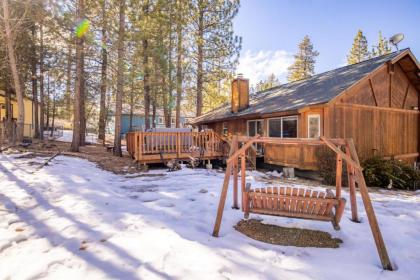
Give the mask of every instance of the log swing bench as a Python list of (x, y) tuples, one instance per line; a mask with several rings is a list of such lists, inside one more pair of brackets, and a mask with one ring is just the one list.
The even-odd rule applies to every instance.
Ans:
[[(241, 177), (242, 209), (247, 220), (249, 213), (324, 221), (330, 221), (335, 229), (340, 230), (339, 223), (344, 211), (346, 200), (341, 197), (342, 168), (343, 160), (346, 162), (352, 219), (353, 223), (359, 221), (357, 210), (356, 195), (356, 183), (361, 195), (369, 223), (382, 266), (386, 270), (393, 270), (373, 208), (354, 144), (352, 139), (329, 139), (322, 136), (319, 140), (309, 139), (283, 139), (257, 136), (251, 137), (234, 135), (230, 147), (229, 157), (226, 161), (227, 165), (213, 232), (213, 237), (218, 237), (231, 174), (233, 174), (233, 208), (238, 210), (238, 173), (240, 164)], [(246, 182), (246, 151), (256, 143), (304, 145), (325, 145), (336, 153), (336, 187), (335, 194), (330, 189), (323, 192), (315, 191), (304, 188), (281, 187), (251, 188), (250, 184)], [(243, 143), (240, 148), (239, 143)]]

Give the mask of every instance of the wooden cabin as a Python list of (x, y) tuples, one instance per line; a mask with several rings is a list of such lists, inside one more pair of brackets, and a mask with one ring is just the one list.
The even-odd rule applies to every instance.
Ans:
[[(362, 160), (376, 155), (401, 159), (413, 162), (418, 160), (420, 147), (419, 136), (419, 118), (420, 64), (409, 49), (399, 51), (315, 75), (307, 79), (281, 85), (249, 95), (249, 81), (239, 75), (232, 83), (231, 102), (194, 119), (192, 125), (209, 128), (222, 135), (229, 136), (236, 134), (252, 136), (256, 134), (270, 137), (293, 138), (318, 138), (322, 136), (330, 138), (353, 138), (359, 155)], [(308, 170), (317, 170), (317, 147), (293, 145), (284, 145), (280, 146), (267, 144), (256, 147), (266, 163)]]

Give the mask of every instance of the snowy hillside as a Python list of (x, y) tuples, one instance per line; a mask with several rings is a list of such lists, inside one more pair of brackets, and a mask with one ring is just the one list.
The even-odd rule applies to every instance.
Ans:
[[(223, 219), (220, 238), (213, 238), (211, 234), (224, 173), (214, 171), (185, 169), (168, 174), (163, 170), (154, 170), (143, 176), (129, 175), (125, 176), (117, 175), (101, 170), (86, 160), (61, 156), (53, 160), (51, 164), (32, 174), (45, 158), (19, 158), (20, 155), (0, 155), (0, 279), (190, 279), (420, 279), (420, 193), (407, 194), (386, 192), (372, 194), (373, 202), (390, 256), (398, 268), (395, 272), (383, 271), (374, 244), (361, 201), (358, 196), (361, 224), (349, 222), (350, 210), (348, 204), (341, 225), (342, 231), (335, 232), (330, 223), (262, 216), (264, 222), (293, 227), (299, 227), (326, 231), (345, 242), (337, 249), (301, 248), (270, 245), (253, 240), (234, 230), (233, 226), (243, 217), (241, 212), (230, 208), (232, 200), (230, 191)], [(263, 173), (250, 172), (248, 180), (255, 186), (265, 184), (259, 179)]]

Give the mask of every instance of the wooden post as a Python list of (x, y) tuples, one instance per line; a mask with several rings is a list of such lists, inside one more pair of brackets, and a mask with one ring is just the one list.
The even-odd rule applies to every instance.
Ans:
[(224, 179), (222, 190), (220, 197), (219, 202), (216, 219), (214, 227), (213, 234), (211, 234), (215, 237), (218, 237), (221, 224), (222, 217), (226, 199), (228, 188), (230, 177), (232, 170), (232, 163), (228, 163)]
[(136, 146), (136, 151), (137, 149), (138, 153), (136, 160), (137, 158), (137, 161), (141, 160), (143, 155), (143, 139), (144, 137), (142, 132), (139, 132), (137, 136), (138, 138), (138, 146)]
[(245, 154), (242, 154), (241, 161), (241, 185), (242, 203), (242, 209), (244, 212), (246, 201), (243, 199), (245, 199), (245, 195), (246, 181), (246, 161)]
[[(238, 204), (238, 158), (235, 158), (232, 162), (232, 166), (234, 177), (233, 182), (234, 180), (233, 191), (233, 204), (232, 208), (237, 209), (239, 209)], [(238, 137), (236, 136), (234, 136), (232, 140), (232, 144), (229, 155), (232, 155), (238, 148)]]
[(348, 156), (339, 149), (337, 147), (332, 141), (328, 139), (323, 136), (321, 136), (320, 139), (331, 149), (336, 153), (338, 154), (349, 163), (352, 164), (355, 169), (362, 171), (362, 166), (361, 168), (360, 163), (356, 163), (352, 158)]
[[(347, 167), (348, 183), (349, 188), (350, 198), (352, 217), (352, 221), (355, 222), (359, 222), (358, 214), (357, 209), (356, 193), (355, 176), (355, 171), (351, 164), (347, 163), (346, 166)], [(350, 148), (349, 149), (349, 144), (347, 143), (345, 148), (346, 150), (346, 154), (351, 157)]]
[[(382, 265), (384, 270), (393, 270), (382, 235), (379, 226), (370, 198), (364, 177), (361, 169), (356, 169), (356, 176), (359, 188), (362, 198), (365, 209), (373, 236)], [(353, 141), (348, 141), (350, 152), (354, 161), (358, 163), (359, 161)]]
[(233, 204), (232, 208), (235, 209), (239, 209), (238, 204), (238, 159), (235, 159), (233, 162), (233, 176), (234, 174), (233, 181)]
[(178, 131), (176, 134), (176, 144), (177, 158), (180, 158), (181, 148), (181, 143), (180, 134)]
[[(225, 204), (228, 189), (230, 177), (232, 172), (234, 162), (228, 162), (227, 165), (224, 180), (218, 207), (216, 219), (214, 227), (213, 234), (212, 234), (214, 237), (218, 237), (219, 232)], [(232, 140), (230, 148), (229, 155), (232, 155), (238, 148), (238, 137), (235, 135)]]
[(342, 158), (340, 154), (337, 154), (336, 157), (336, 196), (338, 199), (341, 198), (342, 177)]

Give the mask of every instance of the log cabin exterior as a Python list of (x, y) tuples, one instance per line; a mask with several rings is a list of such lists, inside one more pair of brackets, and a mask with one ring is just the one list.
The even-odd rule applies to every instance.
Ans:
[[(239, 76), (232, 83), (232, 98), (231, 102), (194, 119), (192, 125), (212, 129), (223, 136), (244, 135), (252, 136), (256, 134), (270, 137), (293, 138), (318, 138), (322, 136), (330, 138), (353, 138), (360, 158), (365, 159), (375, 155), (402, 159), (413, 162), (418, 160), (420, 148), (419, 134), (420, 130), (419, 96), (420, 90), (420, 64), (409, 49), (399, 51), (319, 74), (306, 79), (282, 85), (249, 95), (248, 80)], [(258, 147), (266, 163), (308, 170), (317, 170), (317, 147), (293, 145), (284, 145), (280, 146), (265, 144), (264, 148)]]

